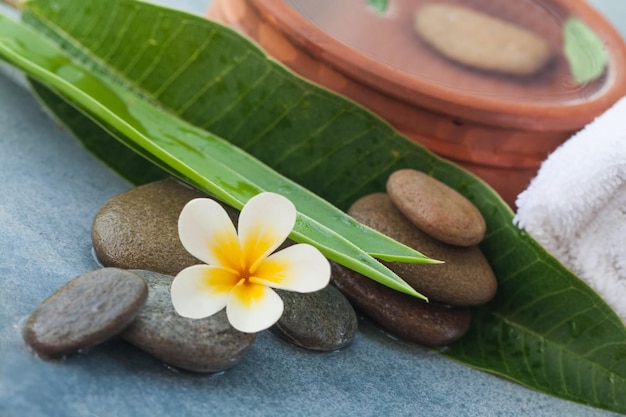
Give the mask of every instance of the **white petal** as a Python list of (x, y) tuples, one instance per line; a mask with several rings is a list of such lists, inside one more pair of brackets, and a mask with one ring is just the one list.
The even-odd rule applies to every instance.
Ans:
[(270, 256), (261, 263), (254, 276), (253, 281), (275, 288), (288, 290), (303, 293), (317, 291), (325, 287), (329, 283), (331, 272), (330, 263), (321, 253), (318, 249), (308, 244), (298, 244), (286, 248)]
[(233, 290), (227, 304), (226, 310), (229, 321), (233, 327), (242, 332), (251, 333), (255, 333), (266, 329), (270, 327), (278, 321), (282, 314), (284, 307), (282, 300), (272, 289), (261, 285), (251, 284), (245, 284), (243, 285), (238, 285)]
[(178, 274), (174, 279), (171, 286), (171, 300), (175, 310), (180, 315), (188, 318), (197, 319), (211, 316), (225, 307), (230, 296), (230, 292), (236, 283), (237, 277), (231, 273), (220, 268), (204, 265), (197, 265), (185, 269)]
[[(178, 222), (178, 231), (181, 242), (187, 251), (195, 257), (208, 264), (230, 266), (233, 261), (239, 264), (239, 248), (233, 249), (232, 245), (238, 245), (236, 231), (225, 210), (216, 201), (206, 198), (197, 198), (187, 203), (181, 212)], [(225, 253), (234, 259), (224, 259)]]
[(257, 195), (249, 200), (243, 208), (239, 218), (238, 229), (239, 239), (246, 261), (246, 265), (251, 266), (255, 265), (257, 261), (266, 257), (280, 246), (292, 231), (296, 220), (296, 208), (290, 200), (278, 194), (266, 192)]

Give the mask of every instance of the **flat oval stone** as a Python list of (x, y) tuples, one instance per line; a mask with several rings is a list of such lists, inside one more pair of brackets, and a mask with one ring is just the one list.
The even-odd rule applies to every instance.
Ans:
[[(104, 265), (128, 269), (136, 269), (149, 270), (171, 275), (175, 275), (186, 267), (200, 262), (186, 251), (179, 240), (177, 226), (179, 214), (186, 203), (195, 198), (206, 198), (205, 194), (184, 185), (172, 179), (167, 179), (137, 187), (114, 197), (104, 204), (95, 216), (92, 227), (92, 240), (97, 257)], [(223, 204), (230, 216), (237, 216), (239, 212)]]
[(486, 230), (486, 223), (481, 213), (472, 202), (452, 188), (440, 181), (424, 173), (411, 169), (402, 169), (391, 174), (387, 182), (387, 193), (396, 207), (414, 224), (423, 231), (439, 241), (453, 245), (464, 246), (472, 246), (478, 244), (484, 237)]
[(230, 325), (224, 310), (204, 319), (188, 319), (177, 314), (171, 302), (170, 289), (173, 277), (155, 272), (135, 270), (133, 272), (141, 276), (149, 287), (148, 298), (144, 307), (133, 323), (120, 334), (122, 338), (166, 363), (179, 368), (200, 373), (213, 373), (223, 371), (237, 364), (245, 355), (255, 339), (256, 335), (239, 332)]
[(146, 301), (147, 289), (145, 282), (138, 276), (130, 272), (115, 268), (104, 268), (85, 273), (72, 280), (57, 290), (40, 304), (29, 317), (23, 329), (23, 337), (27, 344), (39, 355), (46, 358), (57, 358), (98, 344), (123, 330), (135, 318)]
[(294, 344), (303, 348), (315, 351), (332, 351), (342, 348), (352, 341), (358, 329), (358, 320), (355, 312), (350, 303), (341, 292), (331, 285), (329, 285), (322, 290), (310, 293), (300, 293), (277, 290), (284, 303), (285, 308), (283, 314), (279, 320), (271, 329), (273, 333)]
[(461, 247), (444, 244), (432, 238), (415, 227), (394, 205), (385, 193), (376, 193), (362, 197), (353, 204), (348, 213), (358, 221), (432, 258), (443, 261), (443, 264), (433, 264), (425, 265), (396, 262), (387, 263), (388, 267), (419, 292), (426, 296), (432, 301), (458, 306), (467, 306), (483, 304), (494, 297), (497, 287), (497, 282), (491, 267), (478, 247)]
[(515, 75), (530, 75), (540, 70), (554, 54), (547, 42), (531, 31), (502, 19), (465, 7), (448, 4), (429, 4), (419, 8), (415, 18), (415, 29), (419, 36), (441, 54), (453, 61), (479, 69)]
[(410, 341), (429, 346), (443, 346), (451, 343), (462, 337), (468, 330), (471, 320), (471, 313), (468, 307), (451, 307), (433, 303), (427, 303), (414, 297), (395, 291), (341, 265), (331, 262), (332, 268), (331, 280), (346, 296), (354, 306), (391, 333)]

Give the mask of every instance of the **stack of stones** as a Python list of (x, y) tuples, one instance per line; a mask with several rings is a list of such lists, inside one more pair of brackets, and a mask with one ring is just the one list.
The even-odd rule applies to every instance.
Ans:
[(497, 283), (494, 273), (477, 245), (484, 238), (486, 227), (484, 219), (476, 207), (463, 196), (443, 183), (419, 171), (406, 169), (394, 172), (389, 178), (387, 184), (387, 193), (376, 193), (362, 197), (351, 206), (348, 213), (358, 221), (432, 258), (444, 263), (436, 265), (415, 264), (392, 262), (386, 265), (416, 290), (429, 298), (428, 302), (394, 291), (342, 266), (334, 264), (333, 282), (350, 300), (360, 310), (390, 332), (412, 341), (431, 346), (437, 346), (449, 344), (458, 339), (468, 330), (471, 319), (470, 307), (486, 303), (495, 295)]
[[(178, 238), (178, 216), (186, 203), (195, 198), (208, 198), (203, 194), (170, 178), (132, 189), (109, 200), (96, 214), (92, 228), (92, 237), (95, 253), (105, 267), (77, 277), (51, 295), (32, 313), (23, 330), (24, 339), (39, 356), (46, 358), (57, 358), (95, 345), (117, 335), (168, 364), (182, 369), (204, 373), (214, 373), (230, 368), (241, 360), (254, 342), (256, 335), (239, 332), (230, 325), (224, 311), (203, 319), (190, 319), (179, 316), (171, 304), (170, 287), (175, 275), (186, 267), (201, 263), (184, 249)], [(278, 290), (285, 306), (283, 316), (270, 330), (295, 345), (314, 351), (334, 351), (349, 344), (358, 330), (358, 319), (348, 300), (332, 285), (309, 295)], [(237, 224), (239, 211), (223, 204), (233, 223)]]
[[(239, 332), (230, 325), (224, 312), (199, 320), (183, 318), (176, 313), (171, 303), (170, 288), (174, 276), (184, 268), (200, 263), (184, 249), (178, 238), (177, 221), (183, 206), (192, 199), (208, 196), (171, 179), (138, 187), (111, 199), (96, 214), (92, 229), (93, 248), (104, 268), (84, 274), (71, 281), (41, 303), (29, 318), (23, 330), (24, 339), (36, 353), (45, 358), (57, 358), (95, 345), (117, 335), (169, 365), (196, 372), (211, 373), (225, 370), (239, 362), (250, 348), (257, 335)], [(495, 278), (475, 245), (484, 233), (484, 223), (476, 230), (466, 225), (483, 219), (475, 208), (452, 190), (414, 171), (399, 171), (390, 177), (389, 194), (401, 210), (406, 210), (431, 214), (426, 220), (414, 219), (415, 226), (397, 210), (388, 195), (378, 194), (362, 198), (349, 211), (356, 219), (434, 258), (447, 261), (441, 265), (388, 264), (392, 269), (434, 302), (427, 303), (389, 289), (333, 263), (333, 284), (318, 292), (307, 294), (278, 291), (285, 304), (284, 316), (270, 329), (273, 333), (300, 347), (317, 351), (332, 351), (348, 346), (359, 328), (354, 305), (391, 332), (413, 341), (432, 346), (444, 345), (457, 339), (468, 329), (470, 316), (468, 307), (449, 307), (475, 305), (487, 301), (495, 293)], [(237, 223), (238, 211), (223, 205), (233, 222)], [(430, 195), (440, 197), (431, 201), (428, 209), (419, 208)], [(445, 244), (428, 237), (421, 229), (449, 243)], [(406, 180), (415, 175), (422, 179), (416, 183)], [(462, 219), (463, 215), (474, 220)]]

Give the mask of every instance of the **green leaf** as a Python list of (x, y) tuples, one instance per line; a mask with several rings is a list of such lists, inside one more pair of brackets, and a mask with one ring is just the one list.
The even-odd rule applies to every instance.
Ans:
[(388, 0), (367, 0), (370, 6), (374, 8), (378, 13), (383, 13), (387, 10), (388, 6)]
[(135, 185), (139, 185), (163, 179), (170, 176), (167, 172), (148, 160), (119, 141), (114, 139), (112, 135), (95, 123), (79, 110), (72, 106), (52, 91), (36, 81), (29, 79), (33, 91), (42, 103), (47, 106), (57, 120), (72, 132), (75, 137), (81, 141), (84, 147), (127, 180)]
[[(67, 57), (53, 45), (21, 37), (13, 27), (3, 31), (4, 22), (0, 23), (0, 53), (63, 95), (62, 99), (94, 118), (109, 132), (125, 141), (129, 135), (105, 109), (121, 107), (120, 99), (131, 118), (144, 117), (159, 105), (158, 117), (145, 127), (157, 137), (140, 137), (146, 141), (138, 151), (170, 170), (169, 153), (148, 152), (168, 145), (159, 142), (163, 131), (175, 134), (168, 139), (190, 148), (185, 154), (184, 166), (195, 165), (196, 137), (225, 146), (219, 137), (238, 146), (277, 171), (344, 210), (361, 195), (384, 190), (388, 174), (400, 168), (417, 168), (449, 184), (474, 202), (486, 218), (488, 231), (481, 247), (499, 280), (498, 294), (490, 304), (476, 309), (469, 335), (442, 352), (455, 360), (502, 375), (538, 390), (586, 404), (626, 413), (626, 327), (600, 298), (512, 223), (513, 213), (488, 186), (459, 167), (441, 159), (395, 132), (386, 123), (357, 105), (300, 79), (264, 56), (256, 47), (230, 30), (200, 18), (144, 4), (127, 1), (52, 0), (31, 2), (25, 16), (33, 27), (68, 50)], [(103, 84), (107, 89), (85, 98), (70, 95), (72, 88), (85, 88), (86, 80)], [(41, 67), (29, 64), (36, 54), (53, 75), (40, 76)], [(189, 178), (194, 173), (174, 163), (174, 173)], [(376, 253), (380, 243), (374, 237), (367, 245), (367, 253)], [(175, 127), (164, 126), (160, 118), (175, 114)], [(88, 108), (93, 99), (103, 107)], [(205, 135), (192, 126), (205, 129), (212, 134)], [(225, 156), (230, 158), (233, 150), (227, 146)], [(179, 135), (183, 126), (188, 134)], [(20, 50), (19, 42), (29, 46)]]
[(489, 258), (499, 277), (498, 295), (487, 307), (476, 310), (473, 325), (468, 335), (445, 351), (445, 355), (478, 368), (502, 375), (534, 389), (567, 399), (622, 413), (626, 412), (626, 338), (623, 322), (587, 286), (568, 273), (559, 262), (549, 256), (529, 237), (521, 234), (519, 244), (508, 248), (501, 239), (499, 252), (495, 254), (490, 242), (484, 250), (490, 252)]
[(92, 117), (124, 143), (164, 169), (233, 206), (240, 209), (248, 199), (262, 191), (275, 191), (291, 199), (298, 209), (298, 218), (291, 236), (294, 240), (314, 244), (327, 257), (392, 288), (420, 298), (425, 298), (370, 255), (370, 251), (383, 259), (425, 263), (437, 262), (371, 229), (357, 223), (344, 213), (292, 181), (280, 175), (251, 156), (214, 135), (195, 127), (165, 111), (133, 90), (88, 70), (58, 47), (25, 27), (5, 20), (0, 27), (0, 52), (8, 60), (35, 78), (45, 82), (68, 100), (79, 103), (81, 110)]
[(570, 66), (570, 70), (575, 80), (579, 84), (583, 84), (592, 81), (600, 76), (604, 73), (608, 60), (608, 53), (606, 47), (602, 41), (594, 31), (578, 18), (570, 17), (565, 21), (563, 30), (564, 40), (564, 53)]

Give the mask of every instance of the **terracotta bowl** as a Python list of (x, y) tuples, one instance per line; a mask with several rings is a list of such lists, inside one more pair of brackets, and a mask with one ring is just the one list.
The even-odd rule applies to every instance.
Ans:
[[(516, 197), (528, 184), (547, 155), (578, 130), (602, 113), (626, 93), (626, 46), (618, 33), (601, 15), (582, 0), (445, 0), (446, 3), (463, 5), (514, 23), (540, 35), (555, 51), (555, 58), (536, 75), (524, 77), (491, 73), (460, 65), (445, 58), (422, 41), (413, 29), (414, 15), (420, 6), (433, 1), (417, 0), (389, 0), (389, 10), (382, 15), (374, 11), (362, 0), (215, 0), (207, 13), (208, 17), (226, 23), (253, 39), (272, 56), (303, 76), (352, 99), (379, 114), (405, 135), (441, 155), (456, 162), (485, 180), (512, 206)], [(606, 44), (610, 61), (603, 76), (580, 86), (572, 78), (563, 50), (563, 22), (571, 14), (583, 20)]]

